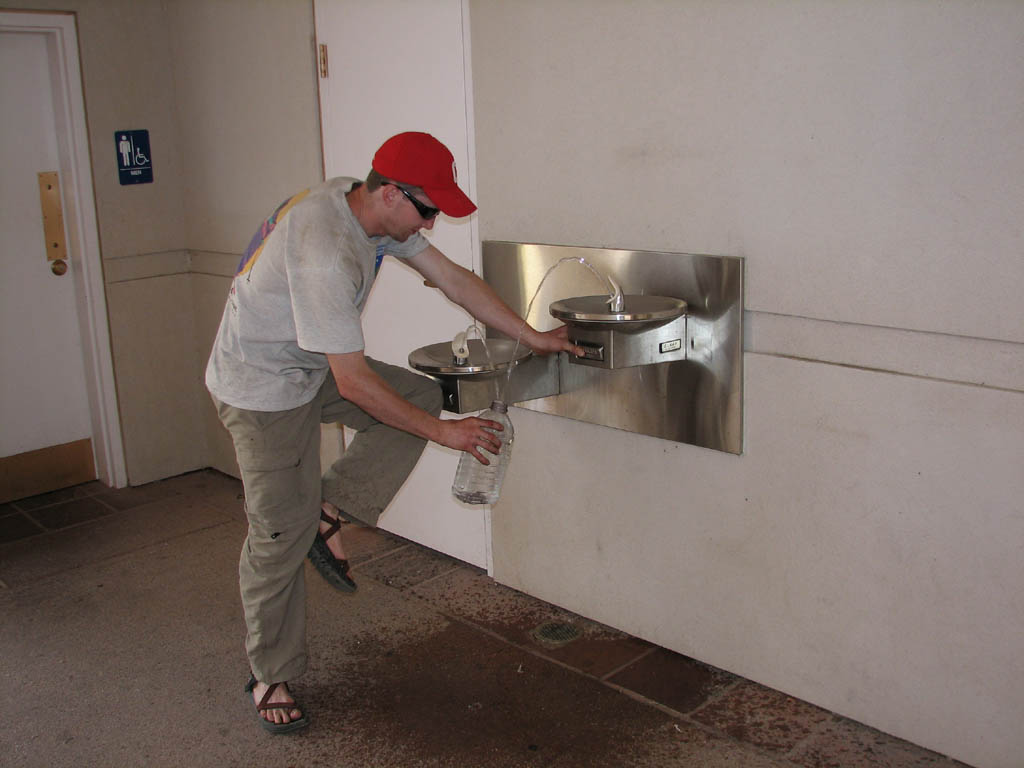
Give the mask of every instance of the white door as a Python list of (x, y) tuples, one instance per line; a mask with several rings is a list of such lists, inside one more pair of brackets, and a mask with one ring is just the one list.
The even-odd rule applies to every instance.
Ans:
[[(69, 252), (67, 273), (59, 276), (50, 270), (44, 233), (38, 173), (60, 171), (55, 105), (60, 102), (50, 77), (53, 39), (45, 33), (1, 31), (0, 36), (0, 103), (4, 104), (0, 133), (0, 290), (0, 467), (0, 494), (10, 499), (80, 483), (97, 478), (92, 442), (92, 423), (75, 288), (79, 259)], [(67, 180), (58, 175), (61, 186)]]
[[(434, 0), (426, 6), (418, 0), (314, 0), (318, 45), (327, 47), (328, 76), (319, 78), (325, 175), (365, 177), (376, 149), (390, 136), (409, 129), (429, 132), (447, 145), (455, 157), (460, 186), (475, 198), (468, 46), (469, 27), (463, 0)], [(489, 510), (461, 507), (449, 493), (459, 457), (456, 452), (430, 443), (413, 473), (381, 520), (381, 527), (484, 568), (489, 566)], [(451, 339), (473, 321), (462, 309), (451, 304), (435, 289), (425, 287), (418, 273), (389, 259), (381, 270), (363, 316), (368, 355), (396, 365), (407, 365), (408, 354), (418, 347)], [(472, 270), (477, 263), (478, 241), (475, 216), (458, 222), (441, 217), (428, 237), (452, 260)]]

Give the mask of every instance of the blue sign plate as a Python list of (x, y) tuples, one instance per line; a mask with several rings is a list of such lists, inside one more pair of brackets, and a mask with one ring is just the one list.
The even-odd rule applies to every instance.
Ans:
[(153, 173), (148, 130), (128, 130), (115, 132), (115, 140), (120, 184), (125, 185), (147, 183), (153, 183)]

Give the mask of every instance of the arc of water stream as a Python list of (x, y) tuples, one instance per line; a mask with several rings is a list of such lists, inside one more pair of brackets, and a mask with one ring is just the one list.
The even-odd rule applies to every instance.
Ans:
[[(505, 379), (504, 396), (507, 396), (514, 365), (514, 361), (534, 303), (548, 277), (562, 264), (575, 262), (587, 268), (594, 276), (598, 278), (609, 292), (609, 301), (614, 311), (622, 311), (622, 293), (618, 285), (582, 257), (564, 257), (559, 260), (546, 271), (528, 303), (510, 360), (508, 373)], [(504, 397), (500, 397), (505, 403)]]

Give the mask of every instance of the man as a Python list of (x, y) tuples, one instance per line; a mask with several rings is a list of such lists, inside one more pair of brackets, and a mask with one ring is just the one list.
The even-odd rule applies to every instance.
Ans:
[[(247, 627), (246, 647), (252, 673), (248, 686), (262, 726), (275, 733), (307, 726), (309, 719), (289, 693), (287, 684), (306, 668), (303, 560), (308, 554), (319, 572), (338, 590), (355, 591), (338, 533), (343, 518), (374, 525), (417, 461), (428, 439), (487, 461), (480, 448), (496, 452), (499, 443), (488, 429), (499, 425), (476, 417), (442, 421), (440, 388), (431, 379), (365, 357), (360, 315), (385, 253), (403, 260), (487, 326), (517, 337), (523, 322), (478, 276), (450, 261), (419, 233), (432, 228), (439, 211), (456, 218), (471, 215), (477, 208), (457, 185), (454, 159), (443, 143), (426, 133), (408, 132), (391, 137), (375, 154), (367, 181), (338, 177), (288, 199), (266, 220), (249, 245), (233, 281), (206, 373), (206, 384), (233, 439), (244, 486), (249, 529), (239, 562), (240, 586)], [(319, 432), (321, 423), (341, 422), (359, 431), (345, 455), (320, 477)], [(527, 325), (521, 340), (539, 354), (578, 350), (568, 342), (565, 327), (542, 334)]]

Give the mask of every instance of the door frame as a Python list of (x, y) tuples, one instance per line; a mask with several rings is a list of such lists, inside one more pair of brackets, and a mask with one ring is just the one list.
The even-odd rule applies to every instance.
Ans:
[(22, 11), (0, 11), (0, 31), (41, 33), (46, 36), (52, 86), (62, 193), (69, 259), (79, 267), (72, 270), (92, 430), (92, 441), (98, 479), (110, 486), (118, 488), (127, 486), (127, 474), (118, 408), (95, 203), (88, 132), (86, 122), (75, 13), (69, 12)]

